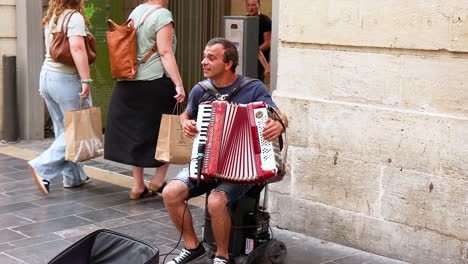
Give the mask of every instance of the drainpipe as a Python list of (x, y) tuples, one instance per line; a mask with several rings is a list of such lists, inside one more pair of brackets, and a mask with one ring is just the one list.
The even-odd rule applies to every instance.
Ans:
[(3, 69), (3, 111), (3, 129), (4, 133), (3, 142), (14, 142), (18, 140), (18, 117), (17, 113), (18, 109), (17, 104), (17, 96), (16, 73), (16, 56), (12, 55), (2, 55)]

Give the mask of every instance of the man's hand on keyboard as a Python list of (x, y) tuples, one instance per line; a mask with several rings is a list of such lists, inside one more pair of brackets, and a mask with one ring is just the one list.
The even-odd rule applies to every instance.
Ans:
[(197, 135), (198, 131), (196, 126), (196, 122), (195, 120), (187, 119), (185, 121), (184, 119), (182, 126), (185, 136), (190, 137), (188, 138), (193, 138)]

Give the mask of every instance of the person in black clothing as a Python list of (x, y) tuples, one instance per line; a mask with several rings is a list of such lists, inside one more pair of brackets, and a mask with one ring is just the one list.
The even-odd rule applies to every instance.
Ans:
[(271, 33), (272, 23), (270, 18), (260, 12), (260, 0), (246, 0), (246, 4), (247, 8), (248, 16), (259, 16), (259, 34), (258, 38), (259, 42), (259, 51), (261, 51), (266, 60), (266, 65), (260, 61), (258, 68), (258, 78), (264, 82), (265, 76), (269, 76), (269, 68), (268, 64), (270, 57), (271, 37)]

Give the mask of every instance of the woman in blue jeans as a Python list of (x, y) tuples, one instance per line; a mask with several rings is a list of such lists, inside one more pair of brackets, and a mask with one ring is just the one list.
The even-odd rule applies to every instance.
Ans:
[[(64, 112), (79, 109), (81, 99), (85, 105), (91, 106), (90, 86), (91, 80), (84, 38), (88, 31), (90, 24), (84, 13), (83, 0), (50, 0), (48, 11), (42, 22), (44, 30), (46, 53), (40, 76), (40, 84), (39, 93), (44, 99), (53, 122), (55, 136), (55, 140), (51, 146), (38, 157), (28, 162), (30, 170), (37, 186), (42, 193), (48, 194), (51, 180), (62, 174), (63, 178), (63, 187), (68, 188), (80, 186), (90, 181), (83, 169), (83, 164), (65, 161), (64, 118)], [(52, 33), (60, 31), (64, 18), (74, 12), (69, 19), (67, 36), (74, 62), (73, 66), (54, 61), (51, 57), (49, 48), (53, 37)]]

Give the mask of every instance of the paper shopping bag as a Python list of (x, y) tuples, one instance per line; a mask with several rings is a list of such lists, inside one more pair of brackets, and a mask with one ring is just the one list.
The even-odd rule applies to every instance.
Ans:
[(66, 154), (65, 159), (69, 161), (76, 162), (86, 161), (103, 155), (103, 140), (101, 118), (101, 109), (98, 107), (90, 107), (72, 111), (66, 111), (64, 121), (64, 132), (66, 147)]
[(190, 160), (193, 142), (193, 139), (189, 138), (184, 135), (183, 130), (179, 122), (179, 115), (162, 114), (162, 116), (157, 143), (155, 157), (156, 160), (172, 164), (188, 164)]

